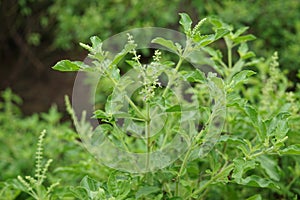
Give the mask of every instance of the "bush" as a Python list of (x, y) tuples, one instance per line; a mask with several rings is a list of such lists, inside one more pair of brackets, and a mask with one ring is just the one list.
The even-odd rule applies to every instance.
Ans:
[[(151, 173), (130, 174), (112, 170), (109, 177), (103, 180), (84, 177), (80, 186), (70, 189), (77, 198), (103, 199), (107, 198), (126, 199), (274, 199), (278, 198), (289, 199), (297, 199), (300, 173), (299, 157), (300, 151), (298, 131), (299, 131), (299, 90), (290, 93), (288, 89), (292, 84), (279, 69), (278, 56), (276, 52), (266, 60), (259, 58), (248, 48), (247, 42), (255, 38), (251, 35), (244, 35), (245, 27), (235, 30), (229, 25), (213, 17), (207, 19), (205, 23), (209, 23), (214, 33), (203, 36), (201, 27), (206, 20), (200, 21), (193, 29), (191, 26), (192, 22), (189, 16), (183, 13), (180, 22), (186, 36), (186, 45), (182, 46), (161, 38), (156, 38), (152, 42), (161, 45), (178, 55), (177, 64), (164, 60), (160, 51), (155, 51), (152, 63), (145, 65), (140, 63), (140, 56), (137, 52), (134, 38), (129, 34), (127, 43), (122, 51), (113, 58), (107, 57), (108, 53), (103, 50), (101, 40), (95, 36), (91, 38), (92, 45), (80, 45), (89, 51), (89, 58), (93, 61), (91, 65), (76, 61), (63, 60), (57, 63), (53, 68), (60, 71), (84, 71), (107, 77), (117, 92), (108, 97), (104, 109), (95, 111), (93, 116), (102, 121), (94, 133), (84, 116), (80, 122), (68, 103), (68, 109), (72, 116), (77, 130), (81, 136), (84, 132), (83, 141), (96, 157), (103, 159), (96, 146), (105, 143), (104, 136), (121, 148), (147, 154), (144, 170), (150, 171), (151, 152), (161, 149), (165, 144), (178, 136), (190, 145), (179, 159), (167, 167)], [(126, 88), (135, 82), (121, 76), (120, 70), (124, 64), (121, 59), (127, 59), (128, 54), (133, 57), (126, 61), (141, 77), (141, 86), (136, 96), (128, 97)], [(210, 65), (218, 75), (211, 73), (206, 74), (196, 69), (192, 70), (185, 59), (195, 63), (200, 60), (203, 65), (203, 59), (195, 59), (195, 53), (200, 50), (206, 53), (204, 59), (206, 65)], [(181, 80), (189, 82), (192, 87), (185, 91), (191, 96), (190, 100), (174, 98), (173, 85), (180, 85)], [(136, 138), (132, 135), (139, 130), (129, 129), (131, 119), (144, 122), (146, 138)], [(188, 118), (190, 123), (197, 122), (197, 127), (191, 125), (182, 130), (179, 124), (185, 112), (196, 115)], [(225, 54), (209, 45), (220, 39), (224, 41), (228, 50)], [(154, 136), (150, 134), (154, 127), (151, 123), (159, 125), (160, 121), (166, 122), (160, 132)], [(219, 138), (214, 127), (222, 124), (222, 116), (224, 116), (225, 126)], [(157, 109), (167, 115), (155, 119)], [(128, 111), (121, 108), (124, 101), (129, 103)], [(198, 108), (193, 106), (195, 101), (201, 103)], [(214, 140), (216, 143), (214, 149), (209, 151)], [(196, 117), (198, 112), (202, 112), (200, 119)], [(215, 123), (216, 115), (221, 118)], [(156, 162), (166, 161), (163, 157)], [(233, 59), (233, 54), (237, 55), (237, 59)], [(226, 94), (226, 102), (222, 94)], [(225, 63), (223, 56), (227, 57)]]
[(237, 27), (243, 26), (247, 26), (251, 27), (249, 32), (253, 33), (259, 38), (253, 42), (253, 48), (258, 54), (266, 57), (270, 57), (270, 52), (275, 49), (279, 52), (281, 67), (295, 71), (299, 69), (300, 63), (297, 57), (300, 53), (299, 41), (300, 33), (299, 23), (300, 15), (298, 11), (300, 8), (300, 2), (296, 0), (284, 1), (277, 0), (273, 1), (239, 1), (235, 0), (217, 1), (212, 1), (208, 2), (204, 0), (202, 1), (192, 1), (193, 6), (196, 8), (200, 16), (211, 15), (216, 15), (224, 20), (233, 24)]

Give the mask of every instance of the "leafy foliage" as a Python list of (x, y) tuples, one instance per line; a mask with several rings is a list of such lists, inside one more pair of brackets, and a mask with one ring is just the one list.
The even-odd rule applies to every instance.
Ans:
[(35, 178), (34, 178), (30, 176), (26, 176), (24, 180), (24, 177), (18, 176), (19, 183), (15, 184), (16, 187), (21, 190), (27, 193), (35, 199), (37, 200), (41, 199), (45, 199), (46, 200), (51, 198), (51, 193), (55, 186), (56, 186), (60, 183), (58, 182), (57, 182), (53, 184), (46, 188), (43, 186), (43, 182), (44, 182), (46, 178), (46, 174), (50, 165), (52, 161), (51, 159), (46, 162), (44, 166), (42, 166), (43, 152), (43, 141), (46, 131), (42, 131), (40, 137), (39, 136), (38, 146), (36, 154), (36, 167)]
[(279, 0), (274, 0), (270, 6), (269, 1), (240, 1), (234, 0), (216, 1), (208, 2), (204, 0), (199, 1), (192, 1), (192, 3), (198, 12), (200, 16), (207, 15), (216, 15), (224, 20), (233, 24), (238, 27), (250, 26), (249, 32), (254, 33), (258, 36), (258, 39), (253, 42), (252, 46), (259, 55), (270, 56), (270, 51), (276, 49), (280, 56), (280, 63), (282, 64), (281, 68), (293, 69), (293, 71), (297, 70), (300, 63), (295, 57), (299, 56), (300, 49), (297, 41), (300, 35), (299, 28), (300, 13), (295, 10), (299, 10), (300, 4), (298, 0), (292, 0), (284, 2)]
[[(278, 57), (276, 52), (268, 59), (257, 58), (254, 52), (250, 51), (247, 43), (256, 39), (252, 34), (245, 34), (246, 28), (235, 29), (217, 18), (209, 17), (193, 26), (191, 18), (186, 13), (180, 13), (180, 23), (186, 36), (185, 46), (181, 46), (173, 41), (162, 38), (155, 38), (152, 42), (169, 49), (177, 55), (176, 64), (171, 60), (165, 60), (165, 52), (155, 51), (152, 60), (149, 64), (143, 64), (134, 39), (130, 34), (123, 50), (114, 56), (102, 49), (102, 41), (96, 37), (91, 38), (91, 45), (81, 43), (81, 46), (89, 51), (89, 57), (92, 61), (90, 66), (82, 62), (65, 60), (57, 63), (53, 68), (64, 72), (81, 70), (104, 78), (105, 84), (117, 86), (118, 92), (109, 95), (103, 108), (94, 112), (94, 117), (101, 121), (99, 128), (101, 134), (120, 147), (136, 152), (149, 154), (168, 143), (178, 134), (190, 143), (189, 148), (173, 164), (154, 172), (130, 174), (99, 165), (96, 160), (78, 148), (82, 143), (78, 142), (78, 137), (66, 124), (59, 127), (60, 134), (52, 130), (54, 137), (48, 140), (50, 148), (54, 150), (50, 155), (56, 163), (60, 163), (49, 175), (50, 180), (60, 177), (63, 182), (53, 190), (53, 198), (66, 197), (73, 199), (212, 199), (298, 199), (300, 183), (299, 113), (300, 87), (295, 85), (296, 90), (292, 92), (288, 90), (293, 85), (279, 68)], [(213, 149), (205, 154), (199, 150), (207, 144), (205, 136), (212, 120), (214, 111), (211, 105), (213, 97), (218, 97), (219, 87), (226, 93), (226, 112), (224, 128)], [(180, 103), (173, 97), (172, 86), (180, 80), (188, 81), (191, 86), (189, 95), (201, 105), (195, 111), (202, 114), (200, 118), (193, 116), (182, 119), (181, 112), (195, 110), (184, 97)], [(8, 90), (3, 95), (5, 101), (0, 105), (4, 112), (0, 117), (18, 126), (13, 119), (21, 119), (13, 102), (21, 101)], [(122, 67), (127, 64), (135, 73), (140, 75), (141, 86), (138, 92), (131, 97), (127, 96), (126, 87), (132, 85), (136, 79), (122, 79)], [(134, 129), (128, 135), (117, 125), (120, 119), (124, 120), (123, 126), (127, 128), (131, 119), (144, 123), (146, 139), (133, 137)], [(58, 128), (59, 113), (53, 110), (46, 114), (41, 115), (42, 120), (37, 116), (33, 124), (33, 128), (40, 123), (44, 126), (49, 123), (53, 129)], [(23, 195), (18, 188), (14, 188), (9, 180), (1, 184), (1, 194), (6, 194), (12, 198)], [(67, 110), (72, 116), (77, 131), (90, 129), (83, 116), (82, 121), (76, 117), (68, 100), (66, 100)], [(200, 129), (183, 130), (178, 126), (180, 120), (185, 121), (197, 120)], [(204, 64), (210, 66), (215, 73), (202, 73), (201, 68), (192, 70), (186, 59), (199, 67)], [(158, 135), (151, 135), (152, 123), (160, 125), (161, 120), (164, 124)], [(222, 52), (212, 44), (219, 40), (223, 40), (226, 46), (226, 52)], [(2, 139), (6, 131), (18, 130), (8, 123), (3, 123)], [(14, 140), (7, 140), (6, 148), (12, 151), (16, 148), (13, 144)], [(200, 60), (195, 58), (194, 52), (204, 51), (205, 56)], [(157, 109), (165, 112), (166, 116), (154, 117)], [(202, 26), (210, 26), (210, 33), (204, 34)], [(129, 102), (128, 110), (124, 110), (120, 105), (124, 102)], [(68, 147), (56, 150), (59, 141)], [(95, 142), (93, 135), (88, 135), (87, 139)], [(24, 150), (31, 146), (27, 143), (23, 143)], [(12, 174), (6, 173), (5, 179), (12, 178)], [(166, 80), (167, 84), (160, 84), (161, 79)], [(61, 159), (55, 154), (60, 154), (66, 159)], [(42, 166), (38, 160), (38, 170)], [(78, 178), (83, 178), (79, 184)]]

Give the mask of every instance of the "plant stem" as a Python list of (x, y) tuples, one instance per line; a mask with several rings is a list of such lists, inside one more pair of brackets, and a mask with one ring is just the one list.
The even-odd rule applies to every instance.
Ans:
[(231, 47), (228, 47), (228, 66), (230, 70), (232, 67), (232, 51)]
[[(187, 53), (187, 52), (191, 51), (190, 46), (191, 48), (191, 41), (188, 39), (186, 42), (186, 47), (184, 49), (183, 53), (179, 55), (179, 60), (175, 68), (175, 72), (178, 72), (179, 68), (180, 68), (185, 57)], [(173, 83), (172, 84), (173, 80), (174, 79), (170, 79), (167, 86), (164, 91), (162, 96), (164, 97), (165, 96), (167, 91), (171, 86)]]
[(147, 143), (146, 146), (147, 144), (147, 150), (146, 167), (147, 171), (149, 170), (150, 160), (151, 143), (150, 132), (150, 121), (151, 123), (150, 114), (150, 106), (148, 102), (146, 104), (146, 116), (147, 114), (146, 122), (145, 131)]
[(196, 190), (187, 198), (190, 198), (200, 193), (204, 190), (211, 184), (216, 180), (224, 175), (221, 173), (223, 172), (234, 168), (234, 164), (233, 163), (228, 165), (226, 163), (225, 166), (214, 176), (201, 187), (197, 190)]
[[(147, 117), (145, 116), (144, 115), (138, 108), (134, 103), (127, 95), (128, 94), (125, 94), (125, 98), (132, 108), (136, 111), (139, 116), (140, 117), (146, 120)], [(116, 87), (117, 83), (109, 74), (108, 74), (109, 79), (110, 79)]]
[[(173, 79), (169, 79), (169, 80), (168, 84), (163, 93), (162, 95), (164, 98), (168, 90), (171, 86), (173, 83)], [(183, 61), (183, 59), (180, 55), (180, 58), (175, 68), (176, 73), (179, 69)]]
[(164, 147), (167, 142), (168, 136), (169, 138), (171, 128), (173, 128), (167, 123), (169, 123), (168, 120), (168, 118), (165, 122), (166, 129), (166, 133), (165, 133), (163, 141), (161, 147), (161, 149)]
[(227, 54), (228, 58), (228, 68), (231, 69), (232, 67), (232, 41), (231, 43), (230, 39), (226, 38), (225, 41), (227, 47), (227, 51), (228, 55)]
[(175, 68), (176, 73), (179, 69), (183, 61), (183, 59), (180, 55), (180, 58)]
[(204, 131), (203, 129), (202, 129), (193, 140), (191, 145), (190, 146), (190, 147), (186, 153), (182, 163), (176, 179), (176, 183), (175, 194), (177, 197), (179, 190), (179, 186), (180, 178), (182, 175), (183, 171), (186, 166), (188, 160), (192, 151), (195, 147), (197, 143), (197, 142), (202, 135)]
[(299, 177), (300, 176), (294, 176), (294, 177), (291, 182), (290, 182), (286, 188), (288, 189), (286, 190), (290, 190), (290, 189), (293, 184)]
[(264, 154), (266, 154), (272, 152), (274, 150), (274, 146), (272, 146), (267, 149), (261, 151), (257, 153), (253, 154), (247, 157), (250, 159), (252, 159)]
[(178, 196), (179, 188), (180, 176), (181, 178), (184, 169), (187, 163), (189, 157), (193, 149), (192, 146), (188, 149), (188, 150), (186, 154), (185, 155), (184, 159), (182, 163), (176, 179), (176, 185), (175, 192), (175, 196)]
[(144, 119), (148, 118), (144, 116), (144, 115), (138, 108), (130, 98), (126, 95), (125, 96), (126, 101), (127, 100), (130, 105), (131, 106), (132, 106), (135, 111), (136, 111), (139, 116), (140, 117)]

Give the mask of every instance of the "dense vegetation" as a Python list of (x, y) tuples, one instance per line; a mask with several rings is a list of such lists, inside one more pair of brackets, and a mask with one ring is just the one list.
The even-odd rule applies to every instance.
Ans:
[[(166, 2), (167, 1), (148, 2), (143, 0), (139, 1), (132, 0), (128, 1), (111, 0), (105, 1), (86, 0), (84, 4), (78, 0), (70, 0), (64, 1), (60, 0), (52, 1), (22, 0), (14, 1), (6, 1), (2, 0), (0, 3), (2, 11), (1, 18), (1, 26), (3, 27), (1, 37), (1, 41), (10, 40), (15, 41), (17, 46), (23, 51), (29, 48), (33, 52), (38, 54), (39, 59), (44, 59), (46, 54), (55, 53), (60, 49), (64, 49), (77, 48), (77, 43), (82, 42), (88, 42), (90, 35), (100, 35), (104, 38), (108, 37), (131, 28), (150, 26), (177, 28), (177, 18), (173, 15), (178, 11), (192, 13), (192, 18), (196, 19), (211, 15), (216, 15), (237, 27), (246, 26), (251, 26), (249, 31), (260, 37), (252, 43), (255, 51), (265, 56), (270, 55), (270, 51), (276, 49), (279, 53), (282, 67), (295, 70), (299, 67), (299, 62), (296, 58), (300, 51), (298, 43), (300, 32), (299, 24), (300, 10), (300, 2), (296, 0), (283, 1), (277, 0), (271, 1), (267, 0), (261, 1), (237, 1), (233, 0), (217, 1), (219, 0), (211, 1), (202, 0), (194, 1), (182, 1), (174, 0)], [(46, 52), (37, 52), (38, 48), (32, 48), (40, 46), (45, 47)], [(4, 54), (8, 54), (9, 46), (5, 46), (2, 50)], [(39, 65), (33, 59), (31, 61), (33, 65)], [(26, 47), (26, 43), (33, 47)], [(14, 24), (13, 28), (10, 24)], [(23, 43), (20, 39), (24, 39)]]
[[(2, 62), (0, 77), (0, 91), (8, 87), (12, 88), (24, 101), (21, 106), (23, 113), (28, 114), (47, 110), (53, 102), (57, 103), (59, 110), (63, 110), (63, 94), (71, 94), (73, 74), (63, 75), (48, 68), (61, 59), (81, 59), (85, 57), (85, 52), (77, 44), (81, 42), (87, 43), (91, 35), (97, 35), (104, 39), (123, 31), (132, 28), (149, 26), (164, 27), (179, 30), (175, 13), (182, 12), (190, 13), (192, 19), (196, 21), (207, 16), (215, 15), (238, 28), (244, 26), (250, 26), (247, 32), (256, 35), (257, 39), (248, 45), (260, 56), (270, 57), (275, 49), (279, 56), (280, 68), (284, 70), (288, 69), (287, 76), (291, 81), (300, 81), (296, 75), (299, 64), (297, 57), (299, 53), (299, 22), (300, 4), (298, 0), (283, 1), (279, 0), (248, 1), (228, 0), (221, 1), (193, 0), (178, 1), (178, 0), (149, 2), (142, 0), (107, 0), (103, 1), (93, 0), (86, 0), (84, 4), (77, 0), (56, 1), (24, 0), (0, 0), (0, 23), (1, 27), (0, 32), (0, 58)], [(221, 42), (217, 48), (225, 52), (225, 47)], [(57, 91), (58, 87), (62, 89)]]
[[(278, 52), (273, 52), (269, 57), (261, 58), (255, 50), (255, 39), (253, 35), (247, 33), (248, 28), (230, 25), (215, 17), (210, 17), (197, 23), (193, 22), (187, 14), (181, 13), (179, 24), (187, 39), (181, 45), (162, 37), (151, 40), (157, 45), (164, 47), (165, 51), (153, 51), (153, 57), (149, 56), (152, 52), (138, 51), (134, 35), (129, 35), (123, 50), (114, 55), (102, 48), (102, 42), (97, 36), (91, 37), (91, 44), (80, 44), (89, 52), (90, 66), (82, 62), (65, 60), (59, 61), (53, 68), (60, 71), (84, 71), (100, 77), (100, 91), (107, 87), (106, 95), (95, 98), (106, 102), (99, 102), (99, 109), (94, 112), (94, 117), (101, 121), (97, 132), (90, 132), (90, 124), (83, 118), (79, 120), (66, 97), (66, 107), (73, 120), (75, 128), (68, 122), (61, 123), (61, 115), (53, 105), (48, 112), (23, 117), (19, 108), (21, 99), (9, 89), (2, 92), (2, 101), (0, 105), (1, 179), (0, 199), (7, 199), (174, 199), (297, 199), (300, 195), (300, 137), (299, 133), (300, 85), (289, 80), (279, 65)], [(148, 173), (130, 173), (104, 166), (102, 162), (94, 158), (83, 146), (89, 144), (88, 149), (100, 145), (104, 142), (99, 132), (119, 147), (148, 155), (179, 136), (179, 140), (185, 141), (186, 147), (176, 160), (163, 168), (148, 170), (151, 159), (145, 163), (145, 168)], [(131, 119), (145, 122), (147, 138), (136, 138), (124, 133)], [(141, 75), (141, 87), (132, 97), (127, 97), (127, 87), (134, 83), (123, 77), (124, 73), (131, 70)], [(189, 99), (174, 97), (173, 85), (175, 83), (189, 83)], [(231, 4), (226, 1), (225, 5), (233, 9), (242, 5), (246, 11), (246, 3)], [(163, 126), (158, 134), (152, 135), (153, 128), (151, 124)], [(211, 66), (212, 72), (203, 72), (201, 66)], [(126, 111), (121, 106), (126, 99), (130, 105)], [(157, 109), (165, 114), (157, 119), (155, 115)], [(215, 126), (222, 126), (220, 133), (216, 132)], [(56, 9), (65, 8), (57, 1)], [(124, 119), (123, 128), (118, 123), (119, 119)], [(118, 89), (118, 93), (112, 91), (111, 85)], [(174, 13), (168, 13), (170, 17), (175, 18)], [(297, 5), (296, 1), (288, 1), (289, 3)], [(213, 123), (219, 115), (218, 123)], [(60, 33), (61, 38), (68, 35)]]

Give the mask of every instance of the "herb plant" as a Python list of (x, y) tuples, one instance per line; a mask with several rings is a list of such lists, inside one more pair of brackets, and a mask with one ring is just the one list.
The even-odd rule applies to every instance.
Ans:
[[(87, 164), (73, 165), (56, 169), (70, 174), (78, 172), (82, 178), (80, 184), (65, 185), (59, 184), (53, 191), (53, 199), (60, 197), (67, 197), (71, 199), (225, 199), (298, 199), (300, 186), (299, 101), (299, 85), (295, 91), (288, 91), (293, 84), (289, 82), (284, 73), (279, 69), (278, 56), (276, 52), (268, 59), (259, 58), (249, 49), (247, 42), (256, 39), (252, 34), (245, 34), (247, 27), (236, 30), (231, 26), (214, 17), (203, 19), (194, 26), (189, 16), (184, 13), (180, 13), (180, 23), (186, 37), (185, 44), (180, 44), (162, 37), (154, 38), (152, 42), (169, 50), (169, 52), (155, 50), (151, 63), (145, 64), (133, 36), (128, 34), (127, 42), (119, 53), (114, 56), (102, 48), (103, 42), (97, 37), (91, 37), (91, 45), (81, 44), (89, 53), (90, 65), (84, 62), (64, 60), (57, 63), (53, 68), (60, 71), (81, 71), (96, 74), (102, 87), (113, 85), (114, 90), (108, 95), (103, 109), (96, 109), (92, 116), (74, 111), (68, 98), (66, 98), (67, 109), (72, 117), (77, 131), (80, 135), (82, 143), (97, 159), (88, 159)], [(144, 156), (139, 159), (135, 156), (123, 157), (118, 150), (110, 152), (106, 144), (113, 144), (118, 148)], [(214, 48), (216, 41), (226, 45), (226, 53)], [(99, 124), (95, 130), (89, 122), (89, 116), (99, 120)], [(154, 155), (154, 153), (168, 147), (173, 150), (165, 154)], [(209, 26), (212, 32), (203, 34), (202, 26)], [(213, 72), (207, 72), (198, 66), (210, 66)], [(100, 166), (100, 161), (109, 167)], [(131, 68), (124, 67), (127, 63)], [(138, 161), (133, 166), (132, 161)]]
[[(178, 133), (187, 140), (190, 145), (183, 155), (176, 161), (169, 166), (156, 172), (136, 175), (132, 175), (126, 180), (132, 188), (127, 197), (142, 197), (148, 199), (203, 199), (242, 198), (259, 199), (270, 194), (275, 194), (290, 198), (297, 198), (298, 192), (290, 188), (299, 184), (298, 178), (293, 179), (286, 185), (280, 182), (281, 178), (289, 175), (283, 173), (279, 160), (291, 159), (295, 167), (299, 167), (299, 161), (295, 158), (287, 155), (299, 155), (299, 144), (293, 144), (294, 140), (289, 139), (291, 119), (296, 118), (298, 112), (295, 99), (291, 102), (286, 99), (290, 94), (286, 92), (289, 82), (278, 70), (277, 53), (267, 61), (256, 58), (255, 53), (249, 50), (247, 42), (255, 39), (254, 35), (242, 35), (248, 29), (244, 27), (234, 31), (233, 27), (215, 18), (210, 18), (202, 20), (192, 28), (192, 21), (187, 14), (182, 13), (180, 22), (186, 36), (185, 47), (163, 38), (156, 38), (152, 42), (163, 46), (178, 55), (177, 65), (162, 60), (161, 52), (155, 51), (153, 61), (148, 65), (142, 64), (136, 50), (136, 45), (131, 35), (128, 36), (128, 41), (123, 50), (110, 61), (107, 56), (109, 53), (102, 50), (100, 38), (91, 37), (92, 46), (81, 45), (90, 52), (89, 56), (93, 61), (93, 66), (87, 66), (83, 63), (64, 60), (57, 63), (53, 68), (62, 71), (93, 71), (110, 79), (112, 84), (117, 86), (121, 76), (119, 67), (121, 59), (129, 53), (133, 56), (131, 60), (125, 61), (143, 77), (143, 86), (139, 94), (143, 95), (143, 103), (138, 102), (138, 98), (133, 100), (118, 88), (118, 92), (125, 97), (114, 103), (109, 96), (104, 110), (95, 110), (95, 117), (101, 120), (100, 126), (103, 134), (107, 134), (111, 140), (126, 148), (138, 140), (121, 131), (117, 124), (119, 119), (128, 117), (145, 122), (146, 141), (137, 144), (146, 146), (147, 155), (156, 148), (160, 148), (169, 137), (174, 138), (174, 133)], [(207, 139), (205, 135), (212, 119), (213, 107), (205, 104), (200, 106), (198, 112), (203, 112), (205, 117), (200, 118), (197, 123), (204, 128), (200, 130), (190, 129), (186, 132), (175, 126), (181, 121), (177, 114), (187, 108), (190, 102), (185, 101), (179, 110), (170, 90), (179, 73), (182, 79), (192, 83), (192, 98), (207, 103), (207, 94), (203, 93), (206, 84), (213, 86), (215, 90), (222, 88), (226, 94), (226, 110), (225, 125), (221, 135), (214, 149), (205, 158), (195, 154), (201, 145), (205, 144)], [(210, 58), (206, 64), (210, 64), (219, 77), (211, 73), (205, 74), (198, 69), (188, 70), (183, 61), (188, 60), (193, 53), (200, 50), (206, 52)], [(173, 114), (167, 116), (168, 121), (158, 136), (151, 136), (152, 106), (156, 106), (164, 112)], [(223, 58), (223, 53), (209, 45), (221, 38), (227, 47), (227, 59)], [(128, 112), (132, 114), (128, 116), (111, 106), (126, 100), (130, 105)], [(214, 34), (201, 34), (201, 27), (205, 21), (211, 24)], [(163, 88), (158, 80), (164, 73), (170, 75), (166, 84)], [(73, 117), (79, 131), (81, 128), (73, 112)], [(134, 145), (133, 151), (141, 151), (139, 145)], [(239, 187), (241, 192), (232, 192), (234, 186)], [(233, 60), (233, 54), (238, 55), (238, 60)], [(198, 119), (190, 116), (188, 120), (192, 121)], [(134, 186), (136, 176), (139, 186)], [(145, 167), (147, 167), (150, 161), (148, 156)], [(120, 85), (131, 84), (128, 80)], [(266, 188), (259, 193), (258, 188)], [(107, 197), (113, 195), (107, 192)], [(164, 120), (162, 116), (159, 120)]]
[(43, 141), (45, 136), (46, 130), (42, 131), (40, 137), (39, 136), (38, 147), (36, 153), (36, 168), (35, 175), (34, 177), (28, 176), (26, 176), (24, 180), (24, 178), (18, 175), (18, 179), (20, 183), (17, 187), (20, 187), (21, 190), (27, 193), (35, 199), (38, 200), (43, 199), (45, 200), (50, 199), (52, 190), (60, 183), (58, 182), (50, 185), (50, 186), (46, 188), (43, 186), (44, 180), (45, 182), (47, 172), (50, 165), (53, 160), (51, 159), (47, 160), (43, 167)]

